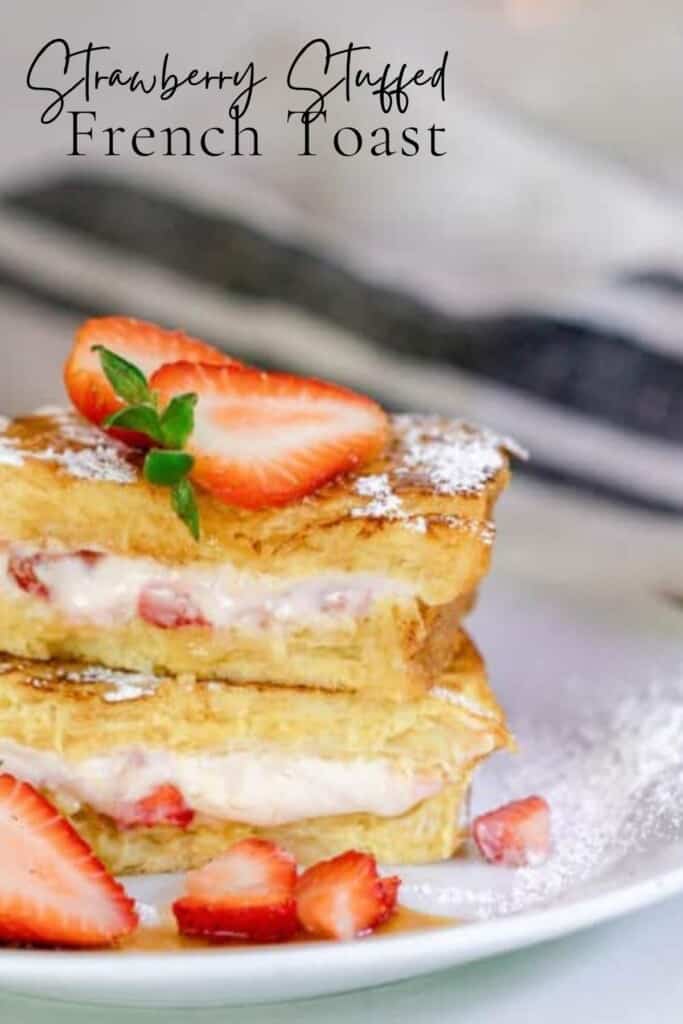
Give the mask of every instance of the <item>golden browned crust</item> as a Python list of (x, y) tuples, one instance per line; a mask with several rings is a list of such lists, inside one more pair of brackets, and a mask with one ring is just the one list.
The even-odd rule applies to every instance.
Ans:
[(493, 531), (491, 520), (493, 505), (508, 479), (508, 462), (503, 441), (455, 421), (425, 417), (394, 417), (392, 439), (386, 454), (357, 474), (340, 478), (302, 501), (280, 508), (246, 511), (224, 505), (205, 493), (199, 497), (204, 537), (197, 545), (170, 509), (167, 492), (146, 483), (140, 475), (140, 455), (113, 443), (69, 413), (18, 419), (0, 431), (0, 486), (4, 496), (0, 511), (0, 539), (41, 542), (48, 538), (72, 549), (94, 547), (120, 554), (148, 556), (170, 564), (229, 561), (237, 567), (284, 577), (302, 577), (327, 571), (378, 572), (411, 584), (420, 598), (430, 604), (443, 604), (474, 589), (488, 567)]
[[(184, 754), (226, 750), (232, 745), (268, 748), (335, 759), (382, 757), (401, 764), (419, 765), (420, 771), (450, 771), (511, 743), (504, 716), (489, 688), (482, 659), (464, 632), (457, 652), (436, 686), (421, 699), (403, 703), (311, 688), (203, 682), (190, 678), (152, 679), (57, 663), (0, 663), (0, 738), (77, 760), (125, 747), (161, 748)], [(119, 699), (123, 683), (135, 699)]]
[(382, 759), (409, 772), (440, 775), (449, 782), (441, 792), (395, 818), (362, 813), (309, 819), (269, 828), (198, 817), (188, 829), (161, 827), (120, 830), (113, 821), (88, 806), (75, 807), (58, 793), (47, 791), (111, 869), (119, 873), (183, 870), (203, 863), (240, 837), (254, 834), (274, 838), (305, 863), (352, 848), (367, 850), (385, 862), (414, 863), (450, 857), (461, 841), (461, 809), (474, 767), (496, 749), (513, 745), (503, 714), (488, 687), (482, 658), (464, 632), (450, 666), (426, 697), (402, 703), (307, 688), (203, 682), (190, 678), (157, 680), (59, 663), (0, 663), (0, 738), (76, 761), (122, 749), (169, 750), (179, 754), (266, 750), (341, 760)]
[(353, 849), (369, 852), (383, 862), (396, 865), (431, 862), (450, 858), (466, 836), (466, 831), (462, 824), (467, 797), (470, 772), (466, 770), (458, 781), (399, 817), (385, 818), (370, 814), (357, 814), (309, 819), (273, 828), (257, 828), (234, 822), (199, 822), (184, 830), (171, 827), (160, 827), (122, 831), (109, 819), (87, 807), (68, 817), (111, 871), (117, 874), (153, 873), (188, 870), (202, 865), (240, 839), (253, 835), (271, 839), (292, 853), (300, 864), (304, 865)]
[(138, 619), (124, 625), (107, 627), (71, 620), (40, 598), (0, 591), (0, 649), (18, 657), (42, 660), (74, 660), (125, 670), (174, 675), (192, 674), (200, 678), (217, 678), (243, 682), (267, 680), (271, 684), (292, 684), (377, 693), (399, 701), (419, 697), (449, 662), (458, 636), (459, 622), (473, 601), (469, 595), (440, 607), (429, 607), (413, 599), (398, 605), (388, 600), (377, 602), (361, 621), (345, 620), (324, 629), (310, 626), (262, 631), (233, 627), (217, 630), (197, 626), (165, 631)]

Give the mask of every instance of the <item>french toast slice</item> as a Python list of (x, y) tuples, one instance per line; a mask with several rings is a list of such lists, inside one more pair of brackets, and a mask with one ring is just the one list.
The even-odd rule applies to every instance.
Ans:
[(76, 660), (131, 671), (156, 674), (191, 674), (201, 678), (227, 678), (238, 683), (266, 679), (272, 684), (298, 684), (333, 690), (357, 691), (398, 700), (418, 698), (446, 665), (457, 642), (461, 620), (473, 603), (471, 594), (442, 606), (430, 607), (417, 600), (397, 605), (388, 600), (380, 603), (358, 621), (348, 619), (326, 625), (322, 630), (314, 623), (302, 623), (286, 630), (258, 630), (237, 625), (219, 631), (191, 625), (181, 629), (160, 629), (139, 618), (103, 629), (97, 624), (71, 620), (43, 601), (5, 593), (0, 587), (0, 643), (18, 657), (43, 660)]
[(140, 453), (115, 442), (71, 413), (52, 411), (6, 423), (0, 433), (0, 647), (20, 656), (92, 660), (110, 667), (248, 681), (255, 680), (357, 690), (381, 690), (403, 700), (417, 696), (445, 666), (461, 614), (488, 568), (493, 538), (492, 507), (508, 480), (508, 442), (462, 423), (435, 417), (394, 416), (391, 442), (385, 454), (358, 473), (340, 478), (300, 501), (287, 506), (248, 511), (224, 505), (205, 492), (198, 497), (203, 537), (196, 543), (169, 507), (167, 493), (142, 479)]
[[(114, 872), (179, 870), (200, 864), (242, 835), (257, 834), (275, 838), (305, 862), (355, 846), (397, 864), (449, 857), (462, 837), (458, 813), (474, 767), (494, 750), (513, 744), (502, 712), (488, 688), (483, 661), (464, 633), (449, 668), (420, 700), (401, 703), (309, 688), (238, 684), (182, 678), (161, 679), (63, 663), (7, 662), (0, 665), (0, 755), (5, 770), (43, 789), (74, 822)], [(136, 818), (135, 810), (162, 788), (172, 787), (187, 813), (180, 823)]]

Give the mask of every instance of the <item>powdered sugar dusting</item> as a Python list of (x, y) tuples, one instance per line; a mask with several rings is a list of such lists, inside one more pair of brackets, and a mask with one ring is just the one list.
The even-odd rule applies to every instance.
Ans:
[(50, 407), (38, 411), (33, 417), (11, 423), (3, 417), (0, 423), (0, 464), (21, 467), (27, 459), (55, 464), (71, 476), (81, 479), (126, 484), (134, 483), (139, 475), (125, 446), (109, 438), (102, 432), (66, 410)]
[(31, 453), (31, 457), (43, 461), (56, 463), (71, 476), (87, 480), (127, 484), (136, 482), (137, 474), (132, 466), (122, 458), (119, 450), (109, 444), (97, 443), (93, 447), (80, 450), (68, 450), (61, 452), (48, 448), (38, 453)]
[(429, 524), (440, 524), (477, 536), (484, 544), (491, 545), (495, 539), (496, 533), (494, 522), (486, 520), (481, 521), (456, 515), (424, 514), (413, 515), (409, 513), (400, 497), (393, 492), (388, 474), (378, 474), (361, 478), (356, 481), (356, 491), (360, 496), (372, 499), (366, 505), (352, 508), (350, 515), (354, 518), (386, 519), (401, 522), (405, 528), (419, 534), (427, 534)]
[(354, 509), (352, 515), (363, 515), (373, 518), (389, 517), (403, 518), (406, 514), (403, 504), (400, 498), (393, 491), (388, 473), (383, 473), (359, 478), (356, 482), (356, 492), (361, 496), (371, 499), (368, 504), (361, 509)]
[(108, 702), (131, 700), (153, 695), (161, 682), (156, 676), (140, 673), (119, 671), (97, 666), (78, 666), (48, 662), (31, 662), (20, 659), (0, 661), (0, 675), (19, 672), (29, 684), (38, 689), (50, 687), (51, 683), (58, 682), (78, 684), (100, 684), (103, 688), (102, 699)]
[[(496, 802), (501, 803), (534, 793), (542, 794), (552, 807), (553, 853), (542, 866), (513, 870), (484, 865), (474, 853), (462, 862), (462, 884), (416, 884), (409, 887), (413, 892), (427, 894), (448, 913), (477, 919), (495, 917), (579, 896), (582, 888), (633, 854), (646, 856), (661, 845), (683, 839), (683, 677), (673, 685), (646, 687), (611, 707), (597, 703), (567, 727), (529, 722), (519, 729), (522, 754), (488, 766), (495, 774)], [(473, 813), (491, 808), (478, 806)]]
[(392, 424), (396, 440), (389, 470), (358, 477), (354, 485), (355, 492), (367, 502), (351, 509), (352, 518), (401, 520), (407, 528), (419, 533), (426, 533), (430, 522), (439, 522), (460, 530), (473, 529), (487, 544), (494, 540), (493, 525), (487, 522), (482, 523), (455, 515), (429, 515), (410, 513), (401, 496), (402, 488), (421, 488), (427, 493), (454, 497), (481, 493), (492, 479), (505, 468), (507, 451), (512, 451), (521, 457), (527, 457), (513, 442), (460, 421), (436, 416), (403, 415), (393, 417)]
[(504, 450), (513, 451), (521, 457), (526, 456), (513, 442), (502, 438), (487, 430), (474, 427), (460, 420), (450, 420), (437, 416), (415, 416), (403, 415), (394, 417), (393, 424), (402, 448), (401, 457), (395, 471), (397, 478), (407, 478), (440, 494), (451, 495), (477, 493), (482, 491), (488, 483), (505, 465)]
[(67, 681), (78, 683), (102, 683), (106, 688), (102, 696), (104, 700), (110, 703), (138, 699), (142, 697), (153, 695), (159, 683), (155, 677), (139, 673), (134, 673), (111, 670), (106, 668), (89, 666), (82, 669), (69, 671), (63, 676)]

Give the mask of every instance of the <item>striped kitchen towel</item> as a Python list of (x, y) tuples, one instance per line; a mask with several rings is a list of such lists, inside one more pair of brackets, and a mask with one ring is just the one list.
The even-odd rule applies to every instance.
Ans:
[[(118, 311), (181, 327), (226, 348), (245, 361), (333, 378), (374, 395), (391, 409), (434, 409), (483, 421), (516, 438), (534, 454), (523, 472), (625, 505), (676, 517), (683, 511), (683, 275), (662, 266), (618, 267), (575, 297), (540, 308), (471, 309), (456, 296), (429, 295), (430, 290), (378, 280), (357, 257), (347, 260), (293, 240), (270, 215), (269, 226), (245, 213), (244, 205), (216, 210), (184, 194), (124, 177), (68, 173), (7, 192), (0, 208), (0, 288), (6, 299), (28, 300), (42, 331), (50, 315), (60, 322)], [(14, 345), (15, 385), (10, 390), (10, 403), (22, 389), (18, 368), (28, 353), (5, 332), (3, 346)]]

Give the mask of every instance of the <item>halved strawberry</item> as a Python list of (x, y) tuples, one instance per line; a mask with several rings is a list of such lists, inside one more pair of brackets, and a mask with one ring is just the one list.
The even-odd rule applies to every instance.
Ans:
[(472, 827), (473, 837), (483, 857), (489, 862), (512, 867), (535, 866), (543, 862), (549, 854), (551, 845), (550, 822), (550, 807), (543, 797), (531, 796), (511, 803), (475, 818)]
[(50, 589), (40, 575), (40, 567), (68, 558), (80, 559), (88, 568), (94, 566), (104, 555), (100, 552), (84, 549), (65, 554), (47, 551), (27, 555), (18, 550), (11, 550), (8, 557), (7, 570), (8, 574), (20, 589), (33, 596), (47, 601), (50, 597)]
[(171, 784), (162, 784), (154, 789), (150, 794), (122, 810), (117, 816), (117, 823), (120, 828), (150, 827), (160, 825), (171, 825), (186, 829), (194, 819), (194, 811), (188, 807), (180, 791)]
[(2, 774), (0, 781), (0, 941), (38, 945), (84, 947), (104, 946), (132, 932), (138, 924), (134, 904), (121, 886), (95, 857), (87, 844), (49, 802), (29, 785), (8, 774)]
[(378, 454), (387, 439), (387, 416), (374, 401), (344, 388), (325, 382), (285, 374), (183, 362), (162, 367), (152, 376), (151, 385), (164, 403), (187, 391), (198, 394), (194, 432), (186, 447), (197, 459), (192, 474), (196, 482), (227, 504), (253, 509), (284, 504), (302, 498), (341, 473), (357, 468)]
[(395, 909), (400, 881), (396, 876), (380, 877), (375, 859), (370, 855), (351, 850), (330, 860), (321, 862), (308, 869), (299, 879), (296, 890), (297, 910), (300, 923), (307, 932), (327, 938), (347, 940), (372, 931), (389, 918)]
[(160, 581), (147, 584), (141, 592), (138, 603), (138, 614), (145, 622), (163, 629), (172, 629), (190, 626), (208, 626), (207, 621), (188, 595), (171, 584)]
[(187, 875), (185, 895), (172, 905), (180, 931), (184, 934), (208, 938), (215, 941), (237, 939), (259, 942), (280, 942), (292, 937), (298, 928), (294, 892), (297, 865), (291, 856), (273, 843), (262, 839), (250, 838), (236, 843), (224, 854), (210, 862), (206, 866)]
[[(101, 345), (138, 367), (148, 379), (161, 365), (181, 360), (192, 362), (202, 361), (209, 364), (240, 365), (226, 355), (209, 345), (178, 330), (170, 331), (152, 323), (120, 316), (88, 319), (77, 331), (73, 347), (64, 369), (65, 386), (73, 404), (84, 417), (99, 426), (111, 415), (123, 407), (123, 403), (114, 393), (102, 370), (98, 353), (92, 351), (94, 346)], [(149, 444), (145, 439), (128, 431), (112, 430), (112, 435), (129, 442)]]

